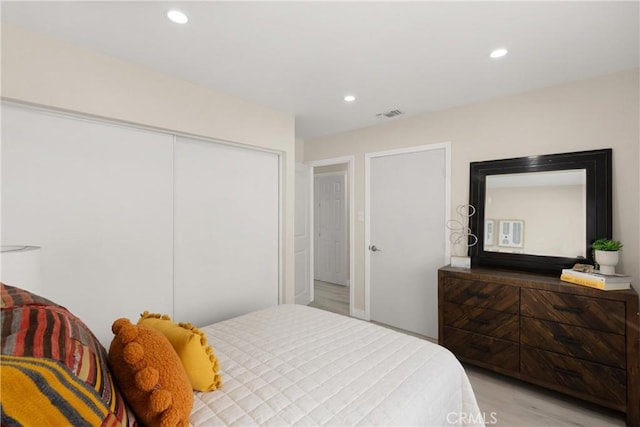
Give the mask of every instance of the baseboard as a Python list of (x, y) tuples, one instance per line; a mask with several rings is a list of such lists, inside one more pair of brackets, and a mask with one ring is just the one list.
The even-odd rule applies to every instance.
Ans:
[(367, 319), (366, 313), (364, 310), (354, 309), (356, 308), (351, 308), (351, 317), (357, 318), (362, 320), (366, 320), (368, 321), (370, 319)]

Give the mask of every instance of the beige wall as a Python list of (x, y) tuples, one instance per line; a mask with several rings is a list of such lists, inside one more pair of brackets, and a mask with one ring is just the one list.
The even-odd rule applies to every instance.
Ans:
[[(364, 211), (364, 154), (368, 152), (450, 141), (452, 151), (452, 218), (455, 217), (455, 206), (468, 202), (469, 162), (476, 161), (613, 147), (613, 237), (624, 242), (619, 270), (634, 277), (636, 289), (640, 289), (639, 225), (638, 214), (640, 206), (638, 185), (639, 135), (639, 86), (640, 70), (635, 69), (585, 81), (581, 81), (491, 101), (410, 118), (392, 120), (380, 125), (329, 137), (305, 141), (305, 161), (351, 155), (355, 155), (355, 211)], [(364, 310), (364, 223), (357, 220), (355, 234), (356, 259), (355, 284), (355, 307)]]
[(284, 245), (283, 280), (284, 302), (293, 302), (294, 290), (293, 237), (295, 161), (295, 122), (292, 116), (187, 82), (132, 63), (125, 62), (103, 54), (78, 47), (29, 31), (2, 23), (2, 99), (37, 105), (209, 138), (280, 151), (284, 165), (284, 184), (283, 241)]

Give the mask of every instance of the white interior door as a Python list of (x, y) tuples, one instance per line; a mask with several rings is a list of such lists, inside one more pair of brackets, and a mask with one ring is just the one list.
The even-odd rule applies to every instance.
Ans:
[(347, 258), (347, 233), (346, 228), (347, 214), (346, 191), (346, 173), (340, 172), (336, 173), (318, 174), (314, 176), (314, 204), (315, 208), (314, 219), (314, 277), (318, 280), (343, 285), (348, 285)]
[(372, 320), (431, 337), (437, 337), (437, 269), (446, 262), (446, 185), (445, 178), (446, 156), (445, 147), (398, 154), (380, 155), (370, 155), (369, 174), (369, 266), (370, 316)]
[(279, 158), (276, 154), (217, 143), (178, 137), (175, 145), (174, 190), (174, 315), (177, 321), (187, 321), (201, 326), (259, 309), (278, 304), (279, 284)]
[(312, 211), (310, 206), (311, 186), (313, 182), (313, 168), (302, 163), (296, 163), (295, 198), (295, 298), (296, 304), (308, 305), (313, 299), (313, 283), (311, 259), (311, 231), (312, 233), (311, 221)]

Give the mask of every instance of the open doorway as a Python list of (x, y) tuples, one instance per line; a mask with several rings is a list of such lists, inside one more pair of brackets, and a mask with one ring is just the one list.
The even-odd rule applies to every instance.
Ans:
[(311, 198), (313, 217), (312, 225), (313, 281), (313, 300), (311, 306), (346, 315), (352, 315), (354, 274), (353, 258), (354, 254), (353, 233), (354, 226), (353, 199), (353, 157), (310, 162), (309, 164), (313, 169), (313, 194)]

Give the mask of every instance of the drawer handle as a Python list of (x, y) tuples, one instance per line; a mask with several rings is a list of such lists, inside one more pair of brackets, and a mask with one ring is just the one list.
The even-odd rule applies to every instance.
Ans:
[(489, 353), (490, 351), (489, 347), (473, 343), (470, 343), (469, 346), (474, 349), (481, 351), (485, 353)]
[(471, 317), (467, 319), (471, 322), (480, 324), (485, 325), (490, 324), (490, 321), (482, 319), (477, 318), (473, 318)]
[(582, 379), (582, 375), (578, 372), (571, 370), (566, 369), (556, 366), (554, 366), (554, 370), (561, 375), (567, 376), (579, 379)]
[(488, 299), (490, 296), (490, 294), (478, 292), (466, 289), (466, 294), (472, 297), (475, 297), (483, 299)]
[(573, 313), (578, 314), (582, 314), (583, 312), (583, 310), (579, 308), (554, 305), (554, 308), (559, 311)]
[(584, 342), (565, 336), (558, 336), (557, 335), (556, 340), (563, 344), (567, 345), (576, 346), (582, 346)]

